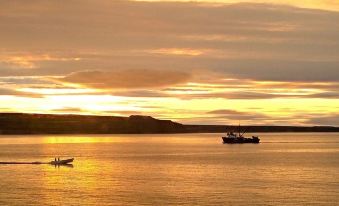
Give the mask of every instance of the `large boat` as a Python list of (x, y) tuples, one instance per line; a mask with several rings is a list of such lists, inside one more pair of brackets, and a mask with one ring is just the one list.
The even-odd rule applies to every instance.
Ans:
[(243, 136), (245, 132), (244, 131), (241, 135), (240, 130), (240, 124), (239, 126), (239, 133), (237, 134), (233, 132), (228, 132), (226, 136), (222, 137), (223, 143), (226, 144), (234, 144), (251, 143), (259, 143), (260, 141), (259, 137), (257, 136), (252, 136), (251, 138), (247, 138)]

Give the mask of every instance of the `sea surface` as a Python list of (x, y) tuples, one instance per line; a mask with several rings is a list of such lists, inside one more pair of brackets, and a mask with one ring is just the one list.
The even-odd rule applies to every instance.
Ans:
[(0, 165), (0, 205), (148, 205), (339, 205), (339, 133), (265, 133), (260, 135), (262, 144), (226, 145), (221, 143), (221, 134), (127, 135), (68, 135), (0, 136), (0, 161), (50, 161), (56, 157), (66, 158), (75, 157), (73, 167), (45, 165)]

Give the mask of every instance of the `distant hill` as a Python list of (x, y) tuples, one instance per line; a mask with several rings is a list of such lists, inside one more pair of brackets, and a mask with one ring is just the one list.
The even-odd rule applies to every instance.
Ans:
[[(133, 115), (129, 117), (101, 116), (79, 115), (63, 115), (41, 114), (7, 113), (0, 113), (0, 134), (119, 134), (140, 134), (163, 133), (221, 133), (229, 131), (236, 131), (238, 130), (237, 126), (209, 125), (185, 125), (168, 120), (159, 120), (149, 116), (145, 116)], [(248, 132), (339, 132), (339, 127), (306, 127), (284, 126), (242, 126), (241, 130)]]
[(71, 115), (62, 115), (40, 114), (5, 113), (0, 113), (0, 134), (89, 134), (122, 133), (133, 133), (137, 134), (142, 133), (178, 133), (185, 132), (185, 128), (184, 125), (167, 120), (158, 120), (148, 116), (136, 116), (138, 115), (127, 117), (101, 116)]
[[(302, 127), (300, 126), (248, 126), (242, 125), (240, 129), (241, 132), (274, 132), (339, 132), (339, 127), (323, 126)], [(239, 128), (238, 126), (232, 126), (210, 125), (185, 125), (185, 128), (186, 132), (199, 133), (221, 133), (229, 131), (233, 131), (238, 132)]]

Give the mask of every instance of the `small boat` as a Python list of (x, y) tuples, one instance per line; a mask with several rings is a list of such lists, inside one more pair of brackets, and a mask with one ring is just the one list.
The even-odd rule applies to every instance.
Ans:
[(66, 165), (73, 162), (74, 158), (72, 158), (70, 159), (61, 160), (57, 161), (59, 160), (55, 161), (51, 161), (50, 164), (55, 165)]
[(243, 136), (245, 132), (244, 131), (241, 135), (240, 130), (240, 124), (239, 127), (239, 133), (237, 134), (233, 132), (228, 132), (226, 136), (222, 137), (223, 143), (226, 144), (234, 144), (251, 143), (256, 143), (256, 144), (260, 142), (260, 140), (258, 136), (252, 136), (252, 138), (247, 138)]

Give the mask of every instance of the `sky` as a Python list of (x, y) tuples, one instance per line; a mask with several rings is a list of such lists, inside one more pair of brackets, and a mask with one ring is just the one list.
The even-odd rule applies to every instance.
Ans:
[(168, 119), (187, 124), (238, 124), (269, 125), (324, 125), (339, 126), (339, 0), (333, 0), (246, 0), (155, 1), (86, 0), (52, 1), (38, 0), (0, 0), (0, 112), (108, 115), (118, 116), (147, 115), (162, 119)]

